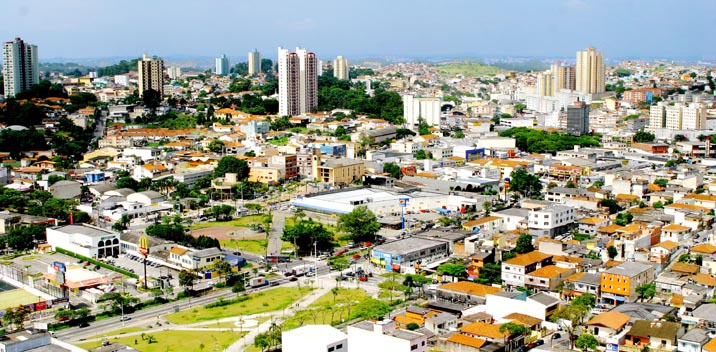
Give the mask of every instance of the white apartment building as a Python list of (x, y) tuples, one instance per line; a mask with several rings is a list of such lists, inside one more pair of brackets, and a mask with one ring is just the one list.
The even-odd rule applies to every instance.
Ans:
[(417, 97), (410, 94), (403, 95), (404, 113), (404, 118), (409, 128), (411, 128), (418, 125), (419, 119), (421, 116), (429, 126), (439, 126), (440, 122), (442, 99), (437, 97)]
[(115, 84), (120, 86), (127, 87), (129, 86), (129, 76), (127, 75), (115, 75), (114, 78), (114, 82)]
[(397, 142), (393, 142), (390, 147), (392, 151), (393, 150), (402, 153), (409, 153), (414, 154), (418, 152), (421, 146), (421, 143), (412, 141), (399, 141)]
[(333, 62), (333, 76), (338, 79), (343, 80), (349, 80), (349, 60), (342, 56), (338, 56)]
[(215, 59), (215, 74), (221, 76), (228, 75), (229, 73), (229, 61), (228, 57), (224, 54), (222, 54), (222, 56), (218, 58)]
[(181, 78), (182, 72), (180, 67), (176, 66), (171, 66), (167, 68), (167, 73), (169, 78), (175, 80), (173, 79), (177, 79)]
[(28, 90), (34, 84), (39, 83), (38, 59), (38, 50), (37, 46), (26, 43), (19, 37), (11, 41), (5, 42), (3, 48), (3, 61), (2, 74), (4, 77), (4, 93), (6, 97), (12, 97), (19, 93)]
[(348, 341), (351, 352), (365, 352), (380, 351), (403, 352), (428, 352), (427, 336), (421, 333), (397, 328), (395, 321), (387, 320), (378, 322), (362, 321), (347, 327)]
[(569, 231), (575, 219), (575, 212), (573, 208), (561, 205), (552, 205), (547, 207), (534, 209), (530, 211), (529, 218), (529, 229), (532, 236), (553, 238)]
[(649, 124), (649, 129), (653, 131), (658, 129), (665, 128), (671, 130), (702, 130), (707, 128), (706, 125), (707, 110), (705, 106), (699, 103), (692, 103), (687, 105), (683, 103), (677, 103), (673, 105), (664, 104), (663, 102), (659, 102), (658, 104), (650, 107)]
[(310, 351), (333, 352), (348, 352), (348, 336), (339, 330), (329, 325), (305, 325), (292, 330), (282, 332), (282, 350), (285, 352), (299, 352)]
[(278, 51), (279, 106), (279, 116), (295, 116), (312, 111), (317, 105), (317, 89), (318, 61), (315, 54), (302, 48), (296, 48), (296, 52), (291, 52), (279, 46)]

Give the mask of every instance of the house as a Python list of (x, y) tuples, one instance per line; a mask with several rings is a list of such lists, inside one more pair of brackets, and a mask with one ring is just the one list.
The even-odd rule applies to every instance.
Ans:
[(133, 193), (127, 196), (127, 201), (130, 202), (138, 203), (146, 205), (151, 205), (157, 203), (165, 201), (165, 197), (159, 193), (155, 191), (145, 191)]
[(708, 343), (710, 339), (708, 331), (698, 328), (693, 328), (688, 331), (683, 335), (677, 339), (678, 352), (702, 352), (703, 347)]
[(650, 249), (650, 261), (661, 264), (671, 262), (672, 257), (678, 249), (679, 245), (675, 242), (667, 240), (653, 245)]
[(443, 300), (447, 301), (464, 303), (474, 305), (485, 304), (487, 294), (494, 294), (500, 292), (500, 288), (489, 286), (467, 281), (460, 281), (441, 285), (436, 288), (435, 295), (438, 300)]
[(480, 352), (484, 350), (480, 349), (487, 344), (490, 344), (485, 339), (477, 338), (461, 333), (454, 333), (446, 339), (439, 339), (437, 343), (437, 349), (446, 352)]
[(525, 287), (525, 276), (530, 273), (544, 266), (552, 264), (552, 255), (543, 253), (536, 251), (531, 252), (518, 255), (514, 258), (502, 262), (501, 273), (502, 282), (507, 286), (514, 286)]
[(624, 262), (601, 273), (600, 285), (603, 299), (611, 300), (615, 305), (624, 302), (633, 302), (638, 297), (636, 289), (639, 285), (650, 283), (654, 280), (654, 267), (648, 264), (637, 262)]
[(600, 228), (604, 226), (609, 226), (609, 219), (605, 218), (595, 217), (588, 217), (590, 218), (585, 218), (577, 221), (577, 229), (579, 233), (587, 234), (591, 236), (595, 236)]
[(594, 295), (596, 297), (600, 297), (600, 275), (595, 273), (590, 273), (582, 271), (573, 274), (564, 280), (565, 285), (562, 293), (566, 296), (578, 296), (587, 293)]
[(504, 219), (502, 217), (494, 216), (485, 216), (480, 218), (463, 223), (462, 228), (473, 233), (484, 233), (491, 234), (503, 230)]
[(543, 292), (537, 293), (529, 296), (524, 292), (515, 291), (517, 292), (502, 292), (487, 295), (486, 304), (486, 313), (490, 314), (497, 320), (501, 319), (513, 313), (519, 313), (543, 320), (547, 320), (552, 314), (558, 310), (561, 300)]
[(304, 325), (292, 330), (281, 332), (282, 344), (282, 350), (286, 352), (320, 351), (323, 352), (348, 352), (348, 335), (329, 325)]
[(506, 337), (508, 336), (508, 332), (500, 332), (500, 325), (481, 322), (473, 322), (475, 323), (467, 324), (460, 328), (461, 333), (474, 338), (478, 338), (483, 339), (490, 342), (503, 342)]
[(692, 229), (689, 227), (676, 224), (670, 224), (662, 228), (661, 237), (660, 241), (671, 241), (677, 243), (683, 243), (686, 239), (690, 233)]
[(525, 277), (525, 287), (537, 291), (555, 291), (559, 285), (562, 284), (563, 280), (574, 272), (574, 269), (560, 267), (553, 265), (546, 265), (529, 273)]
[[(348, 336), (348, 341), (351, 351), (374, 351), (409, 352), (428, 352), (427, 339), (427, 335), (414, 331), (410, 331), (396, 328), (395, 322), (390, 320), (384, 320), (379, 322), (363, 321), (350, 325), (346, 328)], [(307, 351), (303, 348), (302, 351)]]
[(627, 330), (626, 328), (631, 318), (629, 315), (616, 311), (611, 311), (602, 313), (595, 316), (587, 322), (587, 331), (596, 337), (600, 344), (605, 344), (609, 343), (619, 345), (623, 343)]
[(425, 318), (425, 329), (426, 329), (437, 335), (441, 335), (447, 332), (456, 330), (458, 325), (458, 321), (457, 316), (446, 312), (442, 312)]
[(214, 261), (224, 259), (224, 253), (217, 248), (211, 248), (196, 250), (179, 246), (177, 246), (170, 249), (170, 254), (168, 260), (171, 263), (175, 263), (184, 268), (194, 270), (213, 265)]
[(651, 349), (666, 350), (673, 350), (677, 348), (677, 338), (683, 331), (681, 324), (674, 322), (661, 321), (661, 320), (656, 321), (636, 320), (627, 333), (625, 339), (625, 345), (630, 346), (634, 346), (640, 348), (647, 346)]
[(575, 209), (567, 206), (559, 205), (553, 205), (545, 207), (531, 210), (529, 214), (529, 230), (531, 235), (538, 237), (545, 237), (552, 238), (566, 233), (571, 230), (575, 217)]

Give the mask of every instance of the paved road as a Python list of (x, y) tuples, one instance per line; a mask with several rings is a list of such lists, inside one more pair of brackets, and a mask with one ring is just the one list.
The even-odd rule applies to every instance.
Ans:
[(285, 219), (294, 215), (292, 213), (278, 210), (272, 211), (273, 220), (270, 231), (268, 240), (267, 253), (270, 254), (280, 254), (282, 242), (281, 238), (283, 230), (285, 226)]

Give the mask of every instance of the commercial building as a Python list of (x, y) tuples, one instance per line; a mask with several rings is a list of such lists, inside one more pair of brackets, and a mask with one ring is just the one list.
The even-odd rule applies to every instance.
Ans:
[(600, 281), (602, 298), (610, 300), (616, 304), (627, 302), (634, 302), (638, 296), (636, 289), (639, 285), (650, 283), (654, 280), (654, 266), (645, 263), (635, 262), (625, 262), (602, 273)]
[(362, 179), (362, 178), (365, 173), (365, 168), (364, 161), (359, 159), (341, 158), (336, 159), (330, 159), (322, 163), (318, 159), (314, 159), (312, 165), (314, 178), (320, 182), (326, 183), (332, 185), (347, 185)]
[(329, 325), (305, 325), (292, 330), (282, 332), (282, 351), (287, 352), (320, 351), (323, 352), (344, 352), (348, 351), (348, 336), (339, 330)]
[(573, 104), (567, 107), (567, 130), (571, 133), (579, 135), (589, 134), (590, 130), (589, 115), (590, 108), (584, 101), (578, 101)]
[(375, 322), (367, 321), (362, 321), (347, 327), (348, 340), (351, 351), (380, 351), (403, 352), (428, 352), (427, 339), (427, 335), (414, 331), (405, 330), (396, 328), (396, 321), (387, 320)]
[(312, 111), (317, 105), (317, 67), (318, 61), (314, 52), (309, 52), (302, 48), (297, 48), (295, 52), (290, 52), (286, 49), (279, 47), (278, 52), (279, 105), (279, 116), (293, 116), (298, 115)]
[(409, 128), (411, 128), (418, 125), (419, 119), (422, 117), (429, 126), (439, 126), (440, 122), (442, 99), (437, 97), (420, 97), (409, 94), (403, 95), (404, 117)]
[(215, 59), (215, 74), (221, 76), (228, 75), (229, 73), (229, 61), (228, 57), (224, 54), (222, 54), (221, 57)]
[(389, 272), (407, 272), (414, 273), (417, 266), (429, 264), (448, 257), (450, 254), (448, 241), (426, 239), (424, 238), (410, 237), (407, 238), (375, 246), (371, 252), (371, 263), (379, 266)]
[(251, 75), (256, 75), (260, 73), (261, 73), (261, 61), (260, 52), (258, 52), (256, 48), (254, 50), (248, 53), (248, 74)]
[(553, 238), (570, 231), (575, 220), (575, 213), (574, 208), (566, 206), (556, 205), (546, 207), (534, 209), (530, 210), (528, 221), (529, 221), (528, 227), (530, 232), (533, 236)]
[(120, 253), (120, 239), (118, 233), (87, 224), (75, 224), (57, 227), (47, 228), (46, 231), (47, 243), (54, 248), (58, 247), (91, 258), (101, 258), (113, 256), (118, 256)]
[(159, 93), (159, 97), (163, 96), (164, 75), (163, 72), (163, 60), (156, 58), (151, 58), (145, 54), (142, 59), (138, 61), (138, 91), (140, 98), (145, 91), (151, 89)]
[(594, 94), (603, 93), (606, 91), (605, 80), (605, 66), (603, 60), (603, 54), (592, 47), (590, 47), (585, 50), (577, 52), (576, 73), (576, 90), (588, 94)]
[(4, 77), (4, 94), (8, 97), (12, 97), (19, 93), (30, 89), (33, 84), (39, 83), (38, 59), (38, 50), (37, 46), (26, 43), (19, 37), (5, 43), (3, 49), (3, 61), (2, 74)]
[(349, 60), (342, 56), (338, 56), (333, 62), (333, 76), (338, 79), (343, 80), (349, 80)]
[(558, 92), (563, 89), (571, 90), (575, 90), (576, 86), (576, 78), (575, 67), (573, 66), (562, 65), (562, 62), (555, 62), (551, 67), (551, 71), (554, 82), (553, 83), (553, 92)]

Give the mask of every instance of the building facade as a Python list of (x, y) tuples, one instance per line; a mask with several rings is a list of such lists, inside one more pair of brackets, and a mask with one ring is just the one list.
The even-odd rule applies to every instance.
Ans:
[(562, 62), (556, 62), (551, 66), (551, 70), (554, 82), (553, 85), (553, 92), (557, 92), (562, 89), (575, 90), (576, 86), (576, 78), (575, 67), (573, 66), (562, 65)]
[(256, 75), (260, 73), (261, 73), (261, 63), (260, 52), (258, 52), (256, 48), (254, 50), (248, 53), (248, 74), (251, 75)]
[(33, 84), (39, 83), (38, 59), (38, 50), (37, 46), (26, 43), (20, 38), (15, 38), (14, 41), (9, 41), (4, 44), (3, 51), (3, 62), (2, 73), (4, 77), (4, 94), (8, 97), (12, 97), (19, 93), (30, 89)]
[(222, 54), (221, 57), (215, 59), (215, 74), (221, 76), (228, 75), (229, 73), (229, 61), (228, 57), (224, 54)]
[(58, 227), (46, 228), (47, 243), (54, 248), (59, 247), (87, 257), (96, 259), (120, 255), (120, 237), (118, 233), (87, 224), (78, 224), (76, 225), (67, 225)]
[(151, 89), (159, 93), (159, 97), (163, 96), (164, 75), (163, 72), (163, 60), (156, 58), (151, 58), (145, 54), (142, 59), (138, 61), (138, 91), (140, 98), (145, 91)]
[(567, 107), (567, 130), (571, 133), (579, 135), (589, 134), (590, 130), (589, 115), (590, 108), (584, 101), (578, 101), (573, 104)]
[(297, 48), (295, 52), (290, 52), (286, 49), (279, 47), (278, 51), (279, 85), (279, 116), (294, 116), (313, 111), (317, 105), (317, 67), (318, 61), (315, 54), (302, 48)]
[(333, 74), (335, 78), (342, 80), (349, 80), (349, 60), (342, 56), (338, 56), (333, 62)]
[(441, 113), (441, 98), (435, 97), (418, 97), (408, 94), (403, 96), (404, 112), (404, 117), (406, 122), (409, 127), (417, 126), (421, 117), (425, 120), (428, 125), (433, 126), (439, 126)]
[(605, 68), (603, 60), (603, 54), (592, 47), (590, 47), (585, 50), (577, 52), (576, 75), (576, 90), (588, 94), (594, 94), (606, 92), (605, 79)]

